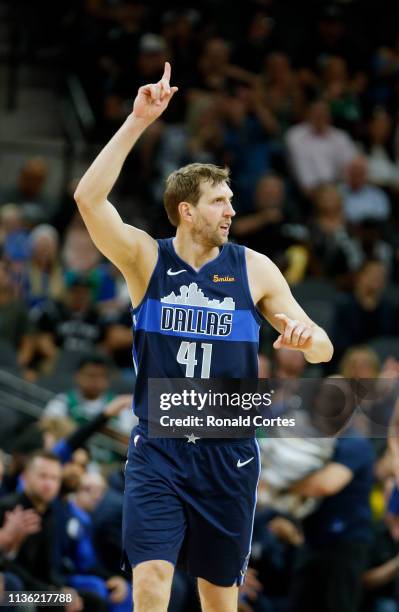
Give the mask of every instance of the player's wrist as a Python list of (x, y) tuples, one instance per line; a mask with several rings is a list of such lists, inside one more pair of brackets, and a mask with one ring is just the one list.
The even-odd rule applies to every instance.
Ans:
[(136, 116), (133, 110), (128, 116), (125, 122), (125, 123), (130, 129), (134, 129), (138, 130), (143, 131), (154, 121), (152, 120), (146, 119), (142, 117)]

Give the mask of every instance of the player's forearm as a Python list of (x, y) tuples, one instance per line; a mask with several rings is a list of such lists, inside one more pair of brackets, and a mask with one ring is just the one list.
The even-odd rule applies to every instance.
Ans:
[(326, 332), (320, 327), (316, 326), (314, 330), (313, 337), (312, 347), (304, 352), (305, 359), (310, 363), (315, 363), (328, 362), (331, 360), (334, 351), (333, 346)]
[(102, 203), (106, 200), (114, 185), (119, 175), (123, 165), (129, 153), (143, 132), (148, 127), (149, 123), (136, 118), (131, 113), (123, 124), (103, 149), (93, 162), (80, 181), (74, 195), (77, 205), (90, 206)]

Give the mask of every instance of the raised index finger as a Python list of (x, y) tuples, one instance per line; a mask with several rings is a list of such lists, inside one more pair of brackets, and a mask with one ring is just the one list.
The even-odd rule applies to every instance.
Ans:
[(165, 62), (164, 71), (162, 78), (162, 80), (166, 80), (169, 84), (170, 81), (171, 73), (171, 66), (169, 62)]

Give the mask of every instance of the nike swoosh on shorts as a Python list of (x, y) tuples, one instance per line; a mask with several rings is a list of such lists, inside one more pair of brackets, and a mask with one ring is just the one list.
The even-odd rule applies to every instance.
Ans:
[(254, 458), (254, 456), (251, 457), (251, 458), (245, 461), (241, 462), (240, 458), (237, 462), (237, 467), (240, 468), (251, 462)]

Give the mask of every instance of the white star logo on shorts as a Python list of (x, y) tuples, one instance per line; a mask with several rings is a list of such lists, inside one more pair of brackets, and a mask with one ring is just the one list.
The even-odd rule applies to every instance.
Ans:
[(200, 439), (200, 437), (196, 437), (194, 433), (190, 434), (185, 434), (186, 439), (187, 437), (187, 442), (190, 443), (196, 443), (196, 440)]

